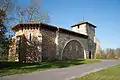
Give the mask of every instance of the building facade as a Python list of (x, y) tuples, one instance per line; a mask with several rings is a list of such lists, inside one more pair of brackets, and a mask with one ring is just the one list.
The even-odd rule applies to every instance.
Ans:
[[(11, 45), (15, 47), (10, 48), (9, 54), (9, 58), (14, 57), (15, 59), (15, 60), (27, 62), (31, 61), (32, 62), (38, 62), (52, 60), (66, 60), (70, 59), (85, 58), (83, 59), (90, 58), (94, 58), (94, 54), (96, 49), (96, 44), (94, 40), (95, 40), (95, 28), (97, 27), (85, 21), (83, 21), (71, 26), (73, 30), (68, 30), (63, 28), (59, 28), (55, 26), (49, 25), (44, 23), (36, 22), (30, 22), (20, 23), (12, 27), (12, 29), (15, 33), (15, 36), (13, 37), (14, 43), (15, 44)], [(12, 55), (13, 54), (15, 55)]]

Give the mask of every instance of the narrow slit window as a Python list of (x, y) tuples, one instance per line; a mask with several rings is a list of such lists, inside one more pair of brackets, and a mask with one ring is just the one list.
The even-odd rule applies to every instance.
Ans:
[(30, 40), (30, 42), (32, 38), (31, 33), (28, 35), (28, 40)]

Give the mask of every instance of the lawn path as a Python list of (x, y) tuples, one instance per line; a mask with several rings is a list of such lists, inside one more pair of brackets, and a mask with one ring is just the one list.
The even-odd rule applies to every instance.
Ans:
[(26, 74), (20, 74), (8, 76), (0, 77), (0, 80), (70, 80), (71, 78), (78, 77), (82, 76), (90, 72), (96, 71), (101, 69), (109, 67), (115, 65), (120, 64), (120, 61), (118, 60), (103, 60), (103, 61), (96, 63), (89, 64), (85, 64), (77, 66), (70, 67), (66, 68), (55, 69), (43, 71), (30, 73)]

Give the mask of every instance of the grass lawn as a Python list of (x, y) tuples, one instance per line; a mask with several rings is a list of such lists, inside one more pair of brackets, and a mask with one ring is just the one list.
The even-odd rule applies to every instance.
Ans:
[(43, 62), (39, 63), (41, 62), (37, 63), (26, 63), (12, 62), (4, 61), (0, 61), (1, 62), (0, 67), (0, 76), (10, 75), (14, 74), (18, 74), (31, 72), (44, 70), (48, 69), (57, 68), (62, 68), (71, 66), (85, 64), (97, 62), (100, 62), (100, 60), (93, 60), (85, 59), (87, 60), (78, 59), (76, 60), (71, 60), (57, 61), (51, 61)]
[(106, 69), (95, 72), (91, 73), (80, 78), (72, 79), (75, 80), (120, 80), (120, 64), (115, 66), (114, 66)]

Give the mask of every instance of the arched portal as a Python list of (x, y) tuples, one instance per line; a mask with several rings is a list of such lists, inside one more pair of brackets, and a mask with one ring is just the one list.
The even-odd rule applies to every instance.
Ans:
[(70, 40), (70, 41), (66, 43), (63, 49), (62, 54), (62, 58), (63, 60), (70, 59), (84, 58), (84, 49), (80, 42), (76, 40)]

